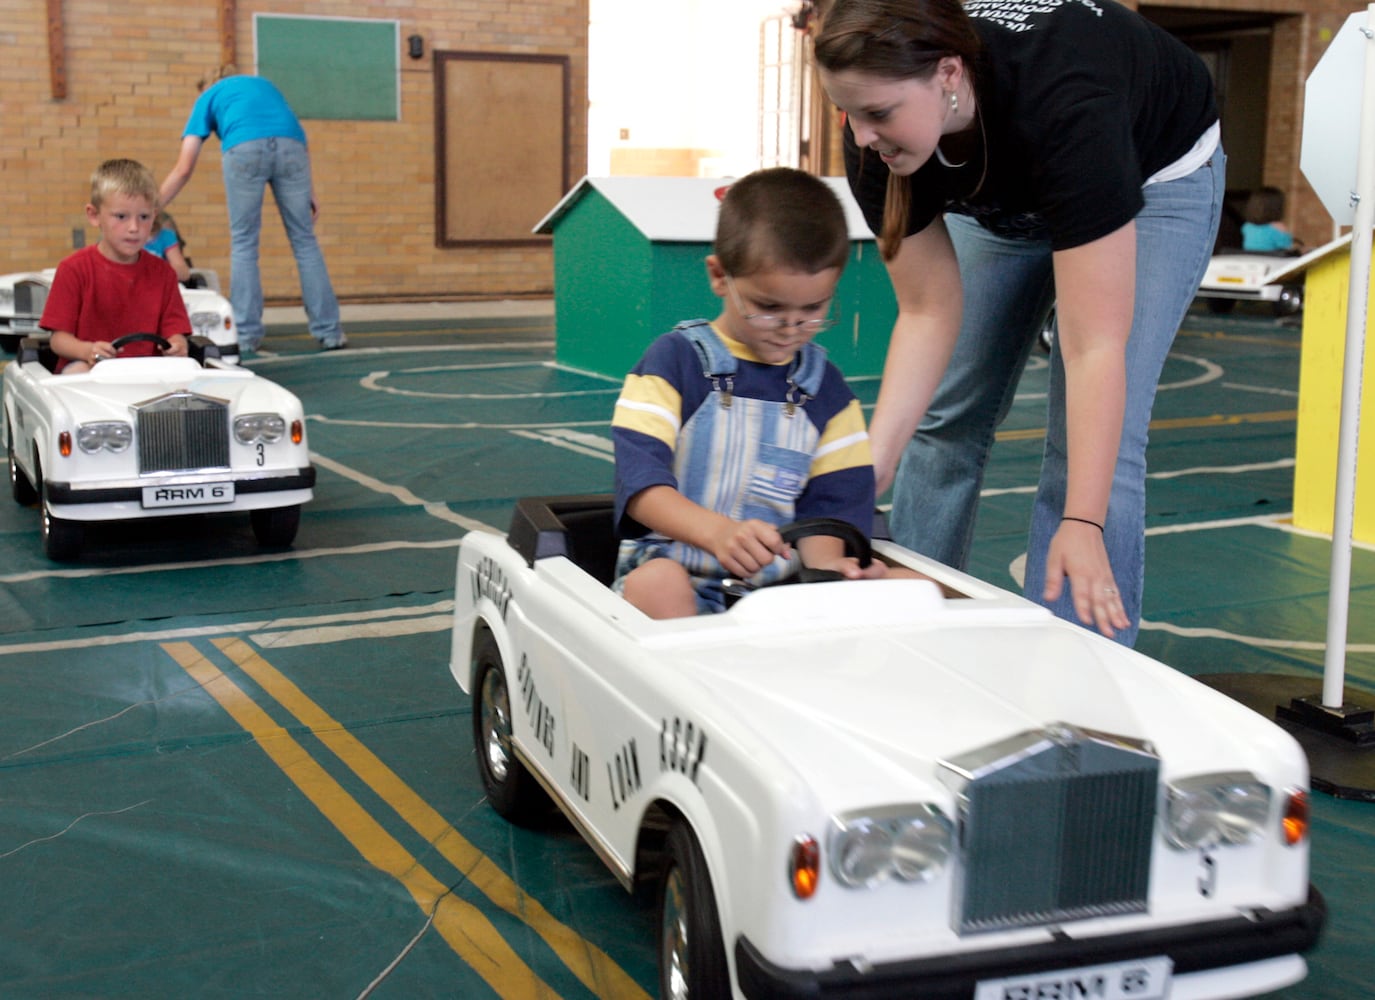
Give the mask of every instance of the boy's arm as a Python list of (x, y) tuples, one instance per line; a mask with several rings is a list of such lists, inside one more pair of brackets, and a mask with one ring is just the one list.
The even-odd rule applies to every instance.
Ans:
[(633, 496), (627, 504), (626, 513), (651, 531), (704, 550), (712, 554), (728, 572), (743, 577), (752, 576), (772, 561), (775, 555), (785, 554), (788, 548), (773, 525), (754, 519), (738, 522), (695, 503), (670, 486), (659, 485), (646, 488)]
[(102, 359), (115, 357), (117, 352), (109, 342), (82, 340), (72, 332), (59, 330), (52, 333), (49, 345), (55, 354), (70, 361), (80, 361), (93, 364)]

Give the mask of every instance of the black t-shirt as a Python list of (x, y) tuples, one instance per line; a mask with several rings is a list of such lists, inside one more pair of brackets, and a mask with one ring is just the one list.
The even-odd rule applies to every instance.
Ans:
[[(967, 0), (965, 6), (985, 47), (974, 77), (986, 151), (975, 152), (961, 168), (945, 168), (934, 156), (911, 176), (912, 206), (907, 234), (918, 232), (943, 210), (972, 215), (990, 230), (1009, 236), (1048, 237), (1056, 250), (1082, 245), (1113, 232), (1136, 216), (1143, 204), (1141, 188), (1146, 178), (1182, 157), (1218, 118), (1210, 74), (1200, 59), (1179, 40), (1113, 0)], [(851, 188), (872, 230), (880, 232), (888, 169), (876, 155), (858, 148), (848, 125), (844, 132), (846, 165)]]

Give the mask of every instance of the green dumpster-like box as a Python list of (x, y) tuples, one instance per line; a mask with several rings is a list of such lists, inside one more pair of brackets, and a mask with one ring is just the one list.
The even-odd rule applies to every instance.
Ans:
[[(587, 177), (580, 181), (534, 229), (554, 236), (556, 360), (560, 366), (621, 379), (652, 340), (681, 321), (694, 318), (715, 319), (722, 305), (709, 286), (704, 262), (712, 247), (720, 198), (730, 180), (706, 178), (648, 177)], [(895, 298), (875, 242), (843, 178), (825, 178), (846, 208), (852, 251), (837, 291), (835, 307), (838, 325), (816, 338), (843, 373), (850, 377), (880, 375), (896, 310)]]

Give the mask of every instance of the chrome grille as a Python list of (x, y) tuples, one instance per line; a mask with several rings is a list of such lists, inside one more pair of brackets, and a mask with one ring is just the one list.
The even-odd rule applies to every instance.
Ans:
[(1139, 912), (1146, 910), (1157, 797), (1159, 759), (1145, 746), (1063, 726), (1029, 733), (945, 763), (945, 778), (960, 794), (960, 851), (964, 860), (955, 918), (960, 933), (1039, 925), (1094, 916)]
[(229, 464), (228, 404), (224, 401), (188, 393), (176, 393), (136, 406), (140, 473), (226, 468)]

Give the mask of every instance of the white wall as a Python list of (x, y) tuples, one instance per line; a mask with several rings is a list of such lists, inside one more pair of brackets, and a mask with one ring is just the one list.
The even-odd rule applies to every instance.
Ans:
[[(588, 152), (588, 174), (607, 176), (612, 146), (703, 149), (720, 152), (709, 172), (714, 176), (738, 176), (758, 167), (758, 99), (760, 23), (768, 16), (791, 13), (799, 3), (782, 0), (590, 0)], [(628, 140), (619, 139), (620, 129), (630, 130)]]

